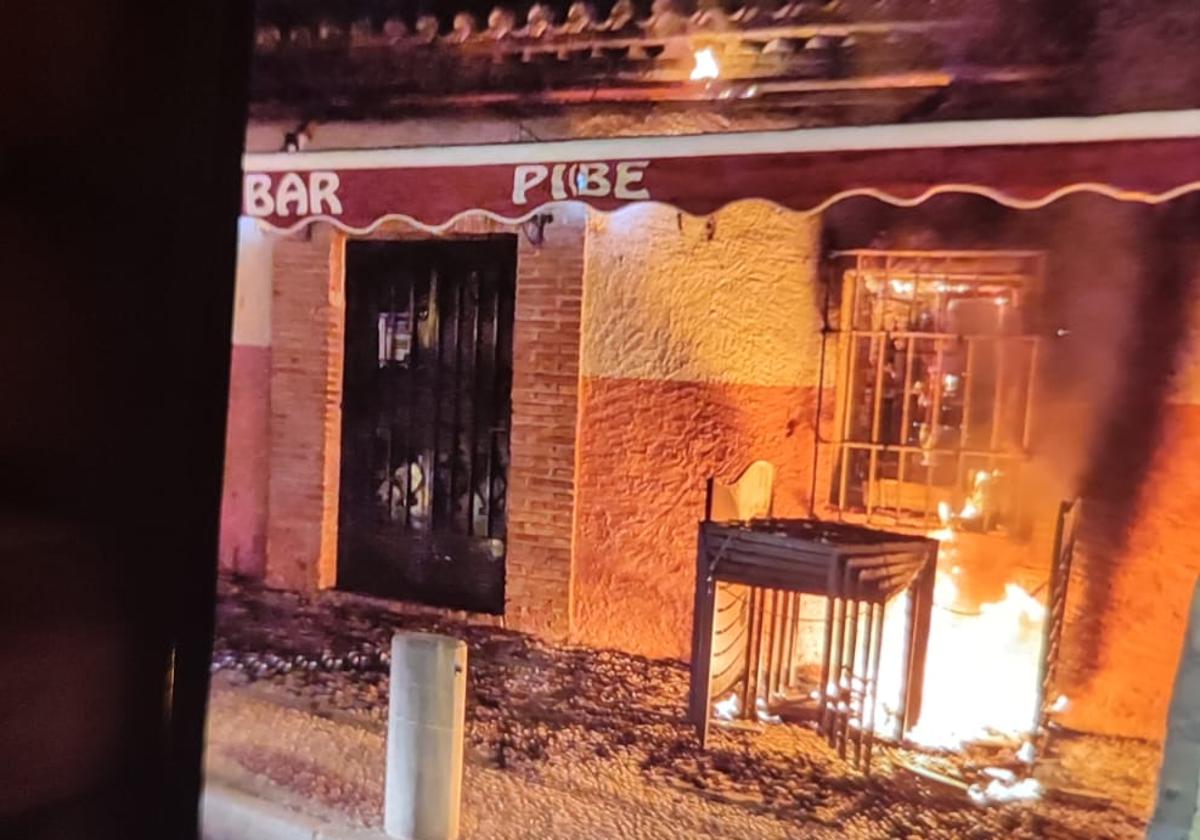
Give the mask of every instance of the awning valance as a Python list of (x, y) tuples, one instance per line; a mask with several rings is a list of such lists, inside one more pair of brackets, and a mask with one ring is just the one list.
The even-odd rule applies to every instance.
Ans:
[(1074, 192), (1092, 192), (1127, 201), (1158, 203), (1200, 189), (1200, 110), (1087, 118), (992, 121), (674, 137), (632, 138), (486, 146), (306, 152), (246, 156), (243, 212), (278, 230), (292, 230), (314, 221), (327, 221), (349, 232), (365, 233), (388, 219), (402, 219), (434, 230), (472, 212), (511, 222), (525, 220), (561, 201), (581, 201), (602, 212), (645, 201), (665, 203), (691, 214), (707, 214), (740, 199), (764, 199), (799, 212), (817, 212), (840, 199), (861, 194), (899, 205), (913, 205), (942, 192), (973, 192), (1017, 208), (1037, 207)]

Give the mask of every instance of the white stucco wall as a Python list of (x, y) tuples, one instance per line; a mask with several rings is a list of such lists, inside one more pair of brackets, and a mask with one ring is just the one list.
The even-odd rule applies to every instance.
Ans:
[(634, 206), (608, 215), (591, 214), (587, 243), (581, 363), (582, 376), (772, 386), (814, 385), (818, 380), (820, 347), (819, 220), (777, 208), (765, 202), (741, 202), (706, 218), (689, 217), (663, 205)]

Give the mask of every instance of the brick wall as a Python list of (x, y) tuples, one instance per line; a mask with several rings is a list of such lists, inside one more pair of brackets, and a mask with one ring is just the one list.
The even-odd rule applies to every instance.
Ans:
[[(539, 246), (519, 236), (514, 341), (513, 407), (508, 505), (508, 539), (506, 569), (506, 626), (564, 639), (571, 629), (572, 546), (580, 316), (586, 215), (581, 208), (558, 208)], [(305, 590), (335, 585), (344, 313), (344, 239), (318, 227), (310, 240), (295, 236), (279, 244), (275, 256), (275, 290), (272, 322), (271, 469), (267, 580), (274, 585)], [(457, 223), (443, 235), (454, 237), (518, 231), (482, 218), (468, 218)], [(401, 224), (390, 224), (368, 237), (374, 239), (427, 238), (431, 235)]]
[(514, 342), (514, 367), (511, 470), (509, 500), (506, 618), (510, 626), (561, 639), (572, 631), (572, 547), (575, 498), (576, 433), (578, 415), (580, 331), (586, 211), (579, 207), (555, 209), (554, 222), (546, 227), (544, 245), (534, 248), (524, 236), (520, 239)]
[(279, 241), (274, 249), (271, 333), (270, 422), (270, 469), (268, 509), (266, 580), (270, 585), (301, 590), (329, 587), (335, 583), (340, 452), (340, 412), (344, 320), (343, 237), (324, 226), (315, 226), (309, 235), (301, 233)]

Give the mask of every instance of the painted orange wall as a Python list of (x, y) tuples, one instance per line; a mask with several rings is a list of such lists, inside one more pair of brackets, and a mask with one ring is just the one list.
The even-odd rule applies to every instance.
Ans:
[(1071, 639), (1067, 642), (1078, 649), (1096, 638), (1094, 660), (1069, 677), (1075, 683), (1066, 689), (1074, 702), (1063, 723), (1084, 730), (1157, 740), (1165, 736), (1167, 713), (1185, 633), (1190, 602), (1200, 568), (1200, 434), (1200, 404), (1174, 404), (1168, 408), (1164, 432), (1146, 485), (1142, 489), (1134, 524), (1125, 550), (1114, 565), (1099, 615), (1081, 615), (1083, 587), (1080, 575), (1073, 582)]
[(591, 217), (586, 248), (582, 337), (575, 543), (575, 636), (579, 641), (657, 656), (685, 657), (689, 654), (696, 526), (703, 514), (707, 476), (731, 480), (753, 460), (765, 458), (778, 466), (776, 512), (800, 516), (807, 510), (812, 460), (812, 424), (820, 354), (818, 267), (819, 223), (762, 203), (744, 203), (724, 209), (707, 222), (655, 205)]

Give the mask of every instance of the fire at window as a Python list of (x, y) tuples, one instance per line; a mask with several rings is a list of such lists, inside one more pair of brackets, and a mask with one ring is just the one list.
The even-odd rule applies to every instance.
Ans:
[(843, 284), (838, 415), (835, 426), (838, 461), (832, 498), (838, 511), (898, 525), (930, 525), (951, 519), (964, 530), (1017, 532), (1024, 522), (1019, 485), (1021, 468), (1028, 455), (1039, 340), (1028, 328), (1027, 306), (1040, 284), (1044, 256), (1037, 252), (981, 251), (895, 251), (861, 250), (837, 253)]

